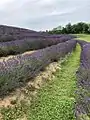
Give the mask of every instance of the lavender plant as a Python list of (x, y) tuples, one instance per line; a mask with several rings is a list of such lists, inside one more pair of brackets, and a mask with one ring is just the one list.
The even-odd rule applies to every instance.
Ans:
[(56, 45), (50, 46), (52, 47), (48, 47), (44, 49), (38, 50), (35, 52), (31, 54), (24, 54), (18, 55), (12, 58), (7, 59), (9, 60), (4, 60), (0, 62), (0, 95), (2, 95), (6, 94), (10, 91), (22, 85), (25, 85), (26, 82), (37, 75), (41, 69), (47, 66), (47, 65), (55, 60), (57, 60), (69, 53), (74, 49), (76, 45), (76, 41), (75, 40), (71, 40), (63, 43), (60, 43)]
[(27, 38), (22, 40), (18, 40), (6, 42), (1, 42), (0, 45), (0, 56), (3, 57), (1, 56), (13, 55), (22, 53), (29, 50), (35, 50), (44, 48), (49, 46), (58, 44), (59, 43), (64, 42), (68, 40), (72, 39), (72, 37), (67, 35), (68, 36), (60, 36), (56, 37), (58, 36), (53, 36), (52, 38), (52, 36), (41, 38), (40, 37), (36, 38), (34, 37), (30, 39), (27, 37)]
[(78, 81), (77, 84), (78, 88), (77, 93), (77, 97), (76, 101), (77, 99), (76, 103), (77, 101), (76, 108), (76, 118), (81, 120), (82, 119), (88, 119), (90, 116), (90, 43), (83, 41), (78, 41), (81, 46), (81, 51), (80, 62), (80, 66), (77, 72), (77, 77)]

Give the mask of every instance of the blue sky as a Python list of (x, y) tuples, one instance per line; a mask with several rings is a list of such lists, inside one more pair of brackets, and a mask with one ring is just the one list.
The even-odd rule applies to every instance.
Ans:
[(42, 30), (51, 29), (60, 25), (64, 25), (68, 23), (69, 22), (74, 23), (82, 21), (89, 22), (90, 22), (90, 0), (2, 0), (2, 1), (0, 0), (0, 24), (11, 25), (27, 28), (35, 30)]

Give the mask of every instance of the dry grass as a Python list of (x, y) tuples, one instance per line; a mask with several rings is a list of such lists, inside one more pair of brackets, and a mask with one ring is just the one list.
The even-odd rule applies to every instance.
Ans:
[[(16, 56), (17, 55), (11, 55), (7, 57), (0, 57), (0, 62), (3, 62), (3, 60), (6, 61), (9, 59), (10, 59)], [(29, 51), (24, 53), (21, 55), (31, 54), (35, 52), (36, 51)]]

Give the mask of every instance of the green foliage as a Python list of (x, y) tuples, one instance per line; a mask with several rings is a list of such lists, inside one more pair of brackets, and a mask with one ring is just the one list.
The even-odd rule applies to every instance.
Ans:
[(66, 26), (66, 30), (67, 34), (71, 33), (72, 31), (72, 27), (71, 23), (68, 23)]
[(76, 34), (85, 33), (89, 34), (90, 32), (90, 24), (85, 23), (83, 22), (79, 22), (79, 23), (71, 25), (71, 23), (69, 23), (64, 27), (61, 26), (53, 29), (54, 30), (49, 31), (49, 33), (54, 34)]

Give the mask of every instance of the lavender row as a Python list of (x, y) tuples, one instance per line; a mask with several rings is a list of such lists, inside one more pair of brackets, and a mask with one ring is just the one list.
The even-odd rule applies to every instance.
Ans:
[(27, 39), (37, 38), (41, 38), (45, 36), (43, 35), (38, 34), (40, 33), (27, 33), (27, 34), (23, 32), (20, 33), (16, 34), (18, 33), (8, 34), (4, 34), (0, 35), (0, 42), (3, 42), (14, 41), (18, 39), (18, 40)]
[(84, 45), (88, 43), (89, 42), (87, 42), (83, 40), (78, 40), (76, 41), (80, 44), (81, 48), (82, 49)]
[(52, 38), (56, 38), (54, 39), (59, 38), (65, 36), (65, 37), (68, 36), (72, 38), (73, 38), (77, 37), (73, 35), (51, 35), (47, 33), (34, 32), (32, 33), (21, 32), (17, 34), (18, 33), (13, 32), (15, 33), (9, 34), (11, 33), (5, 34), (0, 35), (0, 42), (5, 42), (18, 40), (27, 39), (31, 40), (34, 39), (41, 39)]
[(77, 72), (77, 80), (78, 78), (77, 85), (78, 88), (77, 93), (77, 97), (76, 112), (76, 116), (78, 120), (82, 120), (82, 119), (84, 120), (85, 118), (85, 120), (90, 118), (90, 43), (83, 41), (79, 41), (79, 43), (81, 46), (81, 50), (80, 63), (80, 67)]
[(63, 42), (67, 41), (68, 40), (72, 39), (72, 36), (68, 36), (67, 34), (67, 36), (51, 37), (50, 36), (45, 38), (36, 38), (28, 39), (18, 40), (7, 42), (1, 42), (0, 45), (0, 54), (1, 58), (2, 56), (13, 55), (19, 54), (25, 52), (25, 51), (34, 50), (40, 49), (53, 45)]
[(63, 57), (74, 49), (76, 45), (76, 41), (74, 40), (70, 40), (72, 41), (63, 42), (65, 43), (60, 43), (56, 45), (50, 46), (52, 47), (48, 47), (44, 49), (38, 50), (38, 51), (31, 54), (16, 55), (18, 56), (11, 58), (7, 59), (9, 60), (5, 60), (1, 62), (0, 63), (0, 95), (2, 95), (6, 94), (17, 87), (22, 86), (20, 85), (25, 85), (26, 82), (37, 75), (41, 69), (42, 69), (52, 62), (57, 60), (61, 58), (62, 57)]
[[(0, 25), (0, 42), (5, 42), (12, 41), (16, 40), (29, 39), (31, 40), (32, 38), (36, 39), (39, 38), (50, 37), (57, 38), (62, 36), (64, 35), (50, 35), (49, 33), (45, 32), (37, 32), (32, 30), (26, 29), (15, 27), (8, 26), (4, 25)], [(69, 35), (70, 36), (73, 38), (77, 36)]]
[(0, 42), (5, 42), (14, 40), (18, 39), (22, 39), (22, 37), (27, 36), (31, 34), (38, 34), (38, 32), (31, 30), (21, 28), (8, 26), (4, 25), (0, 25)]
[(27, 39), (27, 36), (30, 40), (33, 36), (33, 38), (37, 38), (40, 37), (38, 38), (42, 37), (50, 35), (49, 34), (45, 32), (37, 32), (32, 30), (21, 28), (8, 26), (4, 25), (0, 25), (0, 42), (2, 42), (13, 41), (19, 39), (17, 40)]

